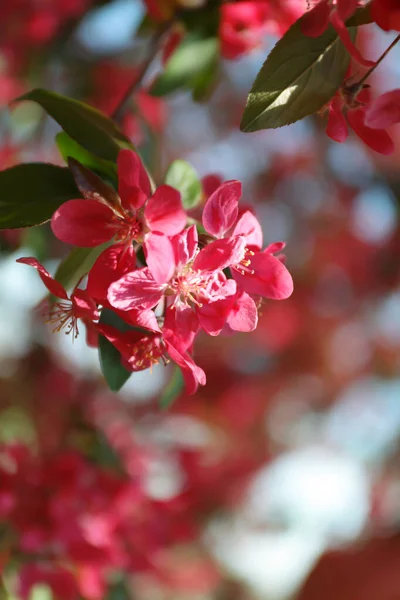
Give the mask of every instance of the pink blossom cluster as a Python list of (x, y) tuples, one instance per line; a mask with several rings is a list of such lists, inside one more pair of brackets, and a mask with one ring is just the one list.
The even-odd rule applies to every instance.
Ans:
[[(120, 352), (124, 366), (132, 371), (147, 369), (155, 363), (173, 361), (181, 368), (188, 393), (193, 393), (206, 382), (205, 373), (192, 358), (195, 337), (201, 332), (213, 336), (256, 330), (258, 320), (258, 309), (263, 299), (285, 299), (291, 295), (293, 288), (292, 278), (279, 254), (285, 245), (280, 241), (264, 248), (261, 226), (252, 211), (238, 209), (242, 191), (240, 181), (225, 181), (213, 191), (203, 207), (201, 224), (192, 224), (182, 205), (180, 192), (169, 185), (162, 185), (155, 190), (138, 155), (130, 150), (122, 150), (118, 157), (118, 191), (104, 183), (99, 191), (81, 189), (83, 198), (70, 200), (61, 205), (53, 215), (51, 222), (53, 232), (58, 239), (78, 247), (95, 247), (105, 243), (109, 246), (102, 252), (88, 274), (86, 289), (76, 288), (69, 297), (60, 283), (55, 280), (35, 258), (22, 258), (18, 261), (36, 267), (47, 289), (60, 300), (51, 309), (50, 319), (58, 328), (78, 334), (78, 318), (86, 324), (89, 334), (89, 342), (94, 344), (97, 333), (105, 336)], [(100, 311), (105, 308), (112, 311), (130, 327), (124, 333), (115, 327), (99, 322)]]
[[(163, 578), (162, 561), (158, 567), (158, 553), (168, 546), (195, 538), (196, 529), (187, 521), (179, 498), (165, 501), (152, 499), (146, 492), (144, 482), (145, 468), (137, 469), (136, 478), (91, 462), (74, 449), (67, 448), (51, 454), (37, 454), (24, 445), (7, 445), (0, 448), (0, 475), (2, 483), (0, 493), (0, 524), (2, 528), (2, 551), (0, 555), (0, 571), (18, 565), (18, 597), (27, 600), (33, 587), (38, 584), (47, 585), (58, 600), (76, 600), (80, 597), (96, 600), (104, 599), (110, 583), (118, 572), (151, 574)], [(137, 452), (137, 462), (142, 459)]]

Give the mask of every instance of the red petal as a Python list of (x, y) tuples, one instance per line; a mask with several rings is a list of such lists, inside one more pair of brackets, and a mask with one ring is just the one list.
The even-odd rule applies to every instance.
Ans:
[(164, 283), (169, 281), (173, 275), (175, 270), (175, 260), (173, 247), (171, 241), (167, 236), (157, 233), (151, 233), (146, 236), (144, 246), (146, 261), (150, 271), (154, 279), (157, 283)]
[(193, 269), (197, 269), (203, 271), (218, 271), (228, 267), (239, 263), (243, 260), (245, 253), (245, 247), (246, 243), (244, 238), (240, 236), (236, 236), (230, 238), (217, 240), (204, 247), (195, 259), (193, 265)]
[(225, 182), (218, 188), (213, 193), (208, 200), (203, 211), (202, 221), (205, 228), (208, 233), (216, 237), (222, 237), (236, 222), (238, 214), (238, 203), (242, 193), (242, 187), (239, 181), (234, 180)]
[(173, 246), (176, 265), (186, 265), (194, 256), (198, 246), (198, 235), (196, 226), (192, 225), (179, 234), (170, 239)]
[(246, 293), (244, 292), (235, 297), (235, 302), (228, 317), (227, 323), (233, 331), (248, 332), (255, 330), (258, 323), (258, 313), (256, 305), (253, 299)]
[(180, 192), (167, 185), (161, 185), (149, 199), (144, 210), (144, 215), (148, 225), (151, 230), (169, 235), (176, 235), (182, 231), (186, 224), (187, 218), (182, 206)]
[(365, 112), (365, 108), (360, 108), (360, 109), (349, 111), (347, 115), (348, 121), (355, 132), (362, 140), (366, 144), (372, 149), (379, 153), (386, 155), (392, 154), (395, 150), (393, 141), (387, 132), (382, 129), (373, 129), (366, 126), (364, 122)]
[(136, 256), (132, 246), (127, 246), (121, 244), (112, 246), (101, 253), (89, 273), (87, 285), (87, 290), (91, 297), (99, 301), (106, 300), (109, 286), (115, 281), (119, 279), (125, 274), (134, 270), (136, 265)]
[(330, 10), (327, 0), (322, 0), (310, 10), (304, 14), (301, 20), (301, 29), (304, 34), (310, 37), (318, 37), (323, 34), (327, 27), (328, 27)]
[(166, 339), (164, 339), (167, 349), (167, 351), (172, 361), (174, 361), (181, 368), (185, 383), (187, 394), (193, 394), (197, 391), (198, 385), (205, 385), (206, 381), (206, 376), (203, 370), (195, 364), (191, 357), (187, 354), (183, 355)]
[(93, 247), (101, 244), (109, 240), (113, 237), (115, 230), (109, 228), (114, 216), (111, 209), (97, 201), (85, 199), (81, 200), (69, 200), (61, 205), (53, 215), (51, 222), (51, 227), (54, 234), (57, 238), (66, 243), (81, 247)]
[(221, 176), (216, 174), (210, 174), (204, 177), (203, 177), (201, 181), (203, 189), (203, 192), (206, 198), (209, 198), (217, 189), (223, 182)]
[(365, 59), (361, 54), (354, 44), (350, 36), (349, 32), (339, 14), (337, 10), (333, 10), (330, 15), (330, 20), (333, 26), (336, 30), (340, 39), (347, 50), (355, 61), (364, 66), (369, 68), (375, 65), (376, 62)]
[(343, 142), (347, 139), (348, 135), (348, 128), (346, 120), (338, 104), (333, 101), (329, 108), (329, 114), (327, 126), (326, 133), (330, 138), (339, 143)]
[(336, 9), (340, 17), (343, 22), (347, 20), (354, 13), (357, 8), (358, 4), (358, 0), (337, 0)]
[(112, 284), (108, 291), (108, 300), (113, 307), (125, 311), (137, 308), (141, 308), (150, 309), (157, 305), (163, 296), (164, 287), (154, 281), (149, 268), (144, 268), (125, 275), (120, 279)]
[(250, 211), (245, 211), (239, 219), (233, 231), (232, 235), (240, 235), (244, 236), (246, 243), (246, 247), (250, 249), (261, 249), (263, 242), (263, 236), (261, 226), (254, 214)]
[(398, 0), (374, 0), (371, 4), (371, 15), (376, 24), (384, 30), (388, 31), (392, 29), (395, 30), (400, 31), (400, 6)]
[(199, 325), (197, 316), (194, 310), (190, 307), (182, 308), (169, 307), (166, 311), (163, 329), (164, 334), (174, 346), (177, 349), (181, 352), (187, 351), (193, 344), (195, 336), (199, 329)]
[(235, 294), (223, 299), (208, 304), (204, 304), (200, 307), (195, 307), (200, 325), (204, 331), (210, 335), (215, 336), (219, 335), (227, 322), (235, 301)]
[(140, 158), (138, 154), (132, 150), (124, 149), (119, 152), (117, 161), (118, 169), (119, 188), (118, 189), (122, 204), (127, 209), (137, 209), (142, 206), (151, 193), (151, 186), (149, 178)]
[(77, 288), (71, 295), (71, 300), (74, 306), (74, 313), (76, 317), (87, 320), (92, 321), (98, 320), (99, 316), (96, 304), (87, 291)]
[(364, 122), (366, 126), (376, 129), (383, 129), (400, 122), (400, 89), (395, 89), (381, 95), (366, 109)]
[(275, 242), (266, 247), (263, 251), (263, 252), (271, 254), (275, 254), (275, 253), (279, 252), (285, 248), (285, 242)]
[(241, 274), (236, 269), (232, 271), (234, 278), (244, 291), (250, 294), (278, 300), (287, 298), (292, 294), (293, 288), (293, 280), (287, 268), (276, 258), (270, 254), (262, 252), (258, 252), (251, 259), (250, 269), (254, 270), (254, 274)]
[(44, 267), (40, 264), (38, 260), (34, 258), (26, 257), (28, 258), (20, 258), (15, 262), (17, 262), (31, 266), (37, 270), (41, 279), (46, 287), (50, 292), (50, 293), (59, 298), (68, 299), (67, 293), (61, 284), (55, 280), (53, 278)]

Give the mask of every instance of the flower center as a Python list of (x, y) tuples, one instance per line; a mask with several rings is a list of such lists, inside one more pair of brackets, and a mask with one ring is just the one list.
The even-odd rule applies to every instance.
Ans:
[(165, 352), (164, 348), (161, 346), (160, 339), (157, 339), (153, 336), (146, 336), (136, 343), (132, 349), (132, 355), (128, 362), (132, 368), (132, 369), (137, 371), (151, 368), (154, 364), (158, 364), (161, 359), (164, 364), (168, 364), (168, 360), (164, 356)]
[(252, 275), (254, 274), (254, 270), (249, 268), (251, 264), (251, 257), (254, 256), (254, 252), (249, 250), (247, 247), (244, 251), (244, 255), (243, 259), (237, 264), (233, 266), (239, 273), (243, 275), (247, 274), (248, 275)]
[(54, 333), (59, 332), (63, 329), (65, 329), (65, 334), (73, 333), (73, 339), (77, 338), (79, 334), (78, 323), (78, 319), (75, 314), (72, 302), (67, 301), (65, 302), (59, 302), (54, 305), (48, 314), (48, 317), (45, 322), (56, 325), (53, 330)]
[(171, 282), (169, 288), (171, 295), (175, 295), (174, 305), (187, 306), (194, 304), (200, 307), (203, 306), (199, 299), (206, 297), (207, 293), (207, 286), (211, 275), (196, 271), (186, 265)]

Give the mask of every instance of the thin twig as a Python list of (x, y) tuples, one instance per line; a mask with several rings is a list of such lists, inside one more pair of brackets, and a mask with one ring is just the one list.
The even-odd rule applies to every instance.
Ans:
[(112, 113), (111, 117), (116, 123), (120, 124), (122, 120), (132, 95), (140, 88), (146, 76), (149, 69), (157, 55), (160, 48), (160, 42), (175, 22), (177, 18), (175, 14), (174, 17), (162, 24), (158, 30), (156, 31), (151, 39), (147, 58), (142, 65), (122, 99)]
[(382, 61), (391, 50), (400, 40), (400, 33), (387, 48), (376, 62), (373, 67), (370, 68), (365, 74), (357, 83), (359, 86), (363, 84), (366, 80), (372, 73)]

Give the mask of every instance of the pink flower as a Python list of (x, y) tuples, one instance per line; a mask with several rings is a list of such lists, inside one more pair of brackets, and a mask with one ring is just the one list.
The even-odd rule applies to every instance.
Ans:
[(374, 62), (363, 58), (363, 57), (353, 43), (346, 27), (345, 22), (354, 12), (358, 5), (358, 0), (319, 0), (312, 9), (307, 12), (302, 18), (301, 23), (301, 27), (304, 34), (313, 37), (318, 37), (324, 33), (330, 22), (336, 30), (342, 42), (352, 57), (360, 64), (367, 67), (373, 66)]
[(54, 331), (60, 331), (65, 328), (65, 334), (73, 333), (75, 338), (79, 335), (78, 324), (78, 319), (83, 320), (89, 331), (94, 321), (98, 321), (99, 315), (96, 304), (86, 290), (75, 288), (70, 297), (62, 285), (52, 277), (44, 267), (34, 258), (19, 258), (17, 262), (31, 266), (37, 270), (44, 284), (50, 293), (64, 301), (55, 303), (50, 310), (48, 323), (56, 324)]
[(60, 566), (33, 564), (35, 563), (29, 563), (20, 567), (19, 576), (20, 585), (19, 588), (19, 594), (23, 600), (29, 600), (32, 588), (38, 584), (45, 584), (50, 588), (55, 598), (62, 600), (79, 600), (79, 593), (77, 583), (73, 573)]
[[(211, 194), (204, 208), (203, 215), (203, 224), (207, 232), (216, 237), (234, 240), (241, 240), (244, 245), (244, 252), (237, 262), (232, 262), (230, 266), (234, 279), (247, 294), (274, 299), (284, 299), (290, 296), (293, 290), (293, 282), (289, 272), (279, 259), (273, 256), (275, 252), (281, 250), (285, 245), (281, 243), (267, 248), (261, 251), (263, 241), (261, 226), (250, 210), (246, 210), (238, 219), (238, 204), (241, 194), (240, 182), (230, 181), (224, 183)], [(247, 307), (251, 302), (246, 298)]]
[(156, 250), (168, 252), (168, 243), (163, 239), (163, 235), (175, 235), (183, 229), (186, 223), (186, 215), (181, 205), (180, 192), (167, 185), (160, 186), (152, 196), (150, 180), (138, 155), (130, 150), (122, 150), (118, 157), (119, 195), (115, 197), (113, 203), (101, 197), (70, 200), (64, 203), (54, 214), (51, 222), (52, 230), (58, 239), (78, 247), (94, 247), (110, 240), (128, 245), (134, 241), (144, 243), (145, 251), (153, 247), (154, 264), (148, 266), (154, 268), (155, 277), (157, 277), (157, 261)]
[(221, 50), (222, 56), (229, 59), (233, 59), (249, 52), (259, 46), (260, 46), (266, 31), (266, 23), (269, 12), (269, 7), (267, 2), (252, 1), (234, 2), (221, 5), (221, 21), (219, 34), (221, 42)]
[(236, 290), (236, 281), (227, 278), (223, 270), (232, 265), (240, 262), (244, 256), (245, 248), (244, 239), (239, 236), (234, 238), (217, 240), (199, 250), (196, 227), (192, 226), (173, 238), (171, 244), (172, 263), (168, 256), (159, 256), (160, 266), (159, 271), (165, 273), (164, 280), (156, 281), (148, 267), (127, 274), (109, 287), (108, 300), (115, 309), (126, 310), (138, 308), (150, 309), (155, 307), (164, 297), (169, 305), (177, 311), (177, 321), (188, 307), (195, 312), (199, 324), (209, 335), (218, 335), (224, 326), (233, 303)]
[[(327, 135), (336, 142), (341, 143), (347, 139), (348, 135), (348, 124), (362, 141), (372, 149), (379, 153), (386, 155), (393, 153), (394, 149), (394, 144), (392, 139), (385, 129), (377, 126), (384, 124), (388, 117), (388, 112), (391, 112), (393, 119), (393, 111), (387, 111), (385, 116), (384, 111), (385, 99), (383, 100), (381, 109), (372, 106), (371, 114), (368, 104), (369, 98), (368, 89), (363, 89), (353, 94), (348, 94), (346, 90), (349, 89), (344, 86), (342, 91), (338, 92), (331, 101), (328, 106), (329, 113), (326, 131)], [(378, 127), (372, 128), (368, 122), (368, 114), (372, 122)]]
[(174, 345), (174, 341), (171, 335), (167, 332), (163, 335), (160, 329), (146, 332), (140, 331), (130, 331), (123, 333), (110, 326), (100, 324), (99, 328), (101, 332), (119, 351), (123, 357), (125, 366), (132, 371), (140, 371), (149, 368), (160, 362), (167, 364), (170, 359), (178, 365), (182, 371), (188, 395), (196, 392), (198, 385), (205, 385), (206, 381), (206, 377), (204, 371), (196, 365), (190, 355), (185, 351), (181, 351)]

